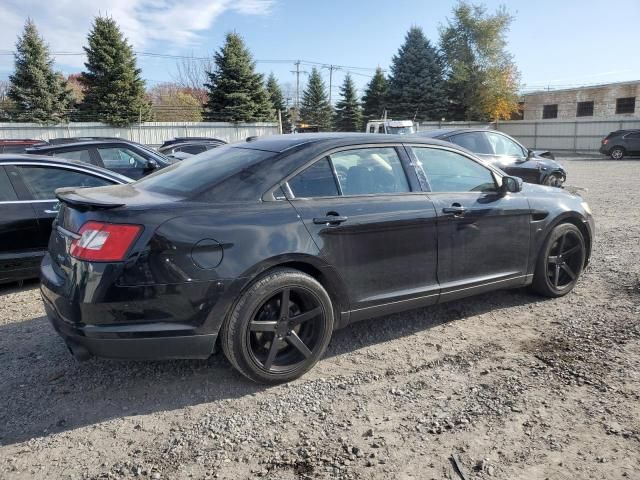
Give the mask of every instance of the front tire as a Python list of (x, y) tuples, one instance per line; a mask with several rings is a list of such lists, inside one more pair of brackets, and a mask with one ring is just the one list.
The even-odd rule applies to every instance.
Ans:
[(549, 297), (560, 297), (566, 295), (574, 288), (583, 269), (585, 261), (586, 249), (584, 238), (579, 229), (573, 224), (566, 223), (557, 226), (552, 230), (543, 247), (537, 260), (532, 286), (533, 290), (542, 295)]
[(614, 160), (621, 160), (623, 159), (625, 154), (625, 150), (621, 147), (614, 147), (610, 152), (610, 157)]
[(221, 344), (226, 357), (237, 370), (248, 378), (258, 383), (273, 384), (291, 381), (301, 376), (314, 366), (324, 353), (332, 334), (334, 323), (333, 307), (329, 296), (321, 284), (311, 276), (292, 269), (277, 269), (258, 279), (242, 294), (221, 328)]
[(554, 174), (550, 174), (550, 175), (546, 177), (543, 183), (543, 184), (547, 186), (558, 187), (558, 188), (562, 187), (562, 178), (560, 175)]

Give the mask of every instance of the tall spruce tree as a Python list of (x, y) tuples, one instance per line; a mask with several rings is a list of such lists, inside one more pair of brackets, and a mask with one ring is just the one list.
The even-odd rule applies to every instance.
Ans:
[(362, 110), (358, 99), (355, 85), (350, 75), (347, 74), (340, 89), (340, 94), (341, 98), (337, 103), (335, 109), (335, 118), (334, 123), (336, 131), (351, 132), (359, 132), (362, 128)]
[(81, 106), (81, 112), (79, 119), (87, 121), (98, 121), (117, 126), (126, 126), (140, 121), (146, 121), (152, 119), (151, 105), (145, 95), (145, 84), (140, 75), (141, 70), (137, 67), (135, 53), (113, 18), (97, 16), (94, 21), (91, 31), (88, 36), (88, 46), (84, 47), (87, 56), (86, 71), (81, 74), (80, 80), (85, 88), (85, 94)]
[(445, 109), (446, 103), (443, 75), (443, 66), (437, 51), (425, 36), (421, 28), (413, 26), (407, 33), (404, 43), (392, 60), (389, 82), (389, 109), (392, 116), (397, 119), (433, 120), (440, 119)]
[(231, 32), (226, 35), (225, 45), (214, 55), (215, 69), (211, 72), (207, 72), (210, 81), (204, 85), (208, 90), (208, 98), (205, 111), (205, 118), (210, 121), (249, 122), (273, 120), (274, 114), (268, 94), (264, 87), (263, 76), (255, 71), (255, 64), (249, 51), (245, 45), (243, 40), (237, 33)]
[(449, 117), (455, 120), (491, 120), (507, 118), (518, 108), (519, 73), (511, 55), (506, 50), (506, 34), (513, 19), (503, 6), (493, 14), (488, 14), (485, 7), (460, 0), (453, 10), (453, 15), (448, 24), (440, 29), (440, 45), (447, 68), (446, 88), (449, 99)]
[(364, 122), (374, 119), (379, 119), (383, 117), (385, 109), (387, 108), (387, 99), (388, 87), (387, 80), (381, 68), (378, 67), (373, 77), (367, 86), (362, 99)]
[(267, 80), (266, 89), (270, 99), (272, 108), (275, 113), (274, 119), (277, 120), (277, 114), (279, 110), (282, 121), (282, 127), (283, 133), (291, 133), (291, 121), (289, 111), (286, 105), (283, 93), (274, 75), (271, 73)]
[(11, 101), (8, 115), (12, 120), (42, 123), (57, 123), (67, 121), (69, 116), (69, 109), (72, 105), (73, 97), (61, 74), (53, 71), (53, 63), (48, 47), (40, 36), (33, 21), (29, 18), (25, 25), (23, 33), (16, 43), (15, 64), (15, 73), (9, 77), (11, 82), (7, 95)]
[(303, 97), (300, 106), (300, 118), (303, 123), (313, 125), (317, 125), (321, 131), (330, 131), (332, 127), (332, 122), (333, 110), (329, 102), (325, 85), (318, 70), (313, 66), (306, 88), (303, 93)]

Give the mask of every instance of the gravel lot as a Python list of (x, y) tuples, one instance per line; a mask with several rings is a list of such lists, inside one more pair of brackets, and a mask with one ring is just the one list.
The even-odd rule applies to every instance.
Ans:
[(75, 361), (45, 319), (36, 283), (0, 288), (0, 478), (319, 478), (460, 479), (450, 459), (454, 456), (467, 479), (599, 479), (640, 478), (640, 159), (613, 162), (598, 158), (563, 159), (569, 173), (569, 184), (589, 188), (584, 194), (595, 214), (598, 231), (592, 262), (575, 291), (567, 297), (548, 301), (522, 290), (493, 293), (454, 303), (360, 323), (336, 333), (325, 358), (306, 376), (292, 384), (266, 388), (246, 382), (219, 354), (207, 361), (139, 362)]

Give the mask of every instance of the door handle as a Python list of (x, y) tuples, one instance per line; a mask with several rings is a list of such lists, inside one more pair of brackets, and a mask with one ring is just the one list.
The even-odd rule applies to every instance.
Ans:
[(328, 215), (323, 217), (317, 217), (313, 218), (313, 223), (315, 224), (334, 225), (338, 225), (348, 220), (348, 217), (344, 216), (336, 215)]
[(452, 214), (455, 216), (460, 216), (464, 214), (467, 210), (466, 208), (458, 204), (453, 204), (452, 206), (448, 207), (446, 207), (442, 209), (443, 213)]
[(58, 212), (58, 210), (52, 210), (46, 209), (45, 208), (44, 213), (49, 214), (57, 214)]

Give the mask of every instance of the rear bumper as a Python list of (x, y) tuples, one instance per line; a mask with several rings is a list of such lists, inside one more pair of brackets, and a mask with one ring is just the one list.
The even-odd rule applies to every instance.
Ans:
[(46, 313), (53, 327), (77, 358), (81, 358), (85, 352), (87, 357), (92, 356), (119, 359), (144, 360), (156, 360), (198, 358), (208, 358), (214, 351), (217, 334), (197, 334), (190, 327), (178, 324), (152, 323), (129, 325), (98, 326), (92, 325), (74, 325), (61, 316), (47, 296), (49, 292), (46, 286), (41, 286), (42, 295)]
[(608, 155), (609, 153), (609, 148), (605, 145), (601, 145), (599, 149), (599, 152), (602, 154)]

